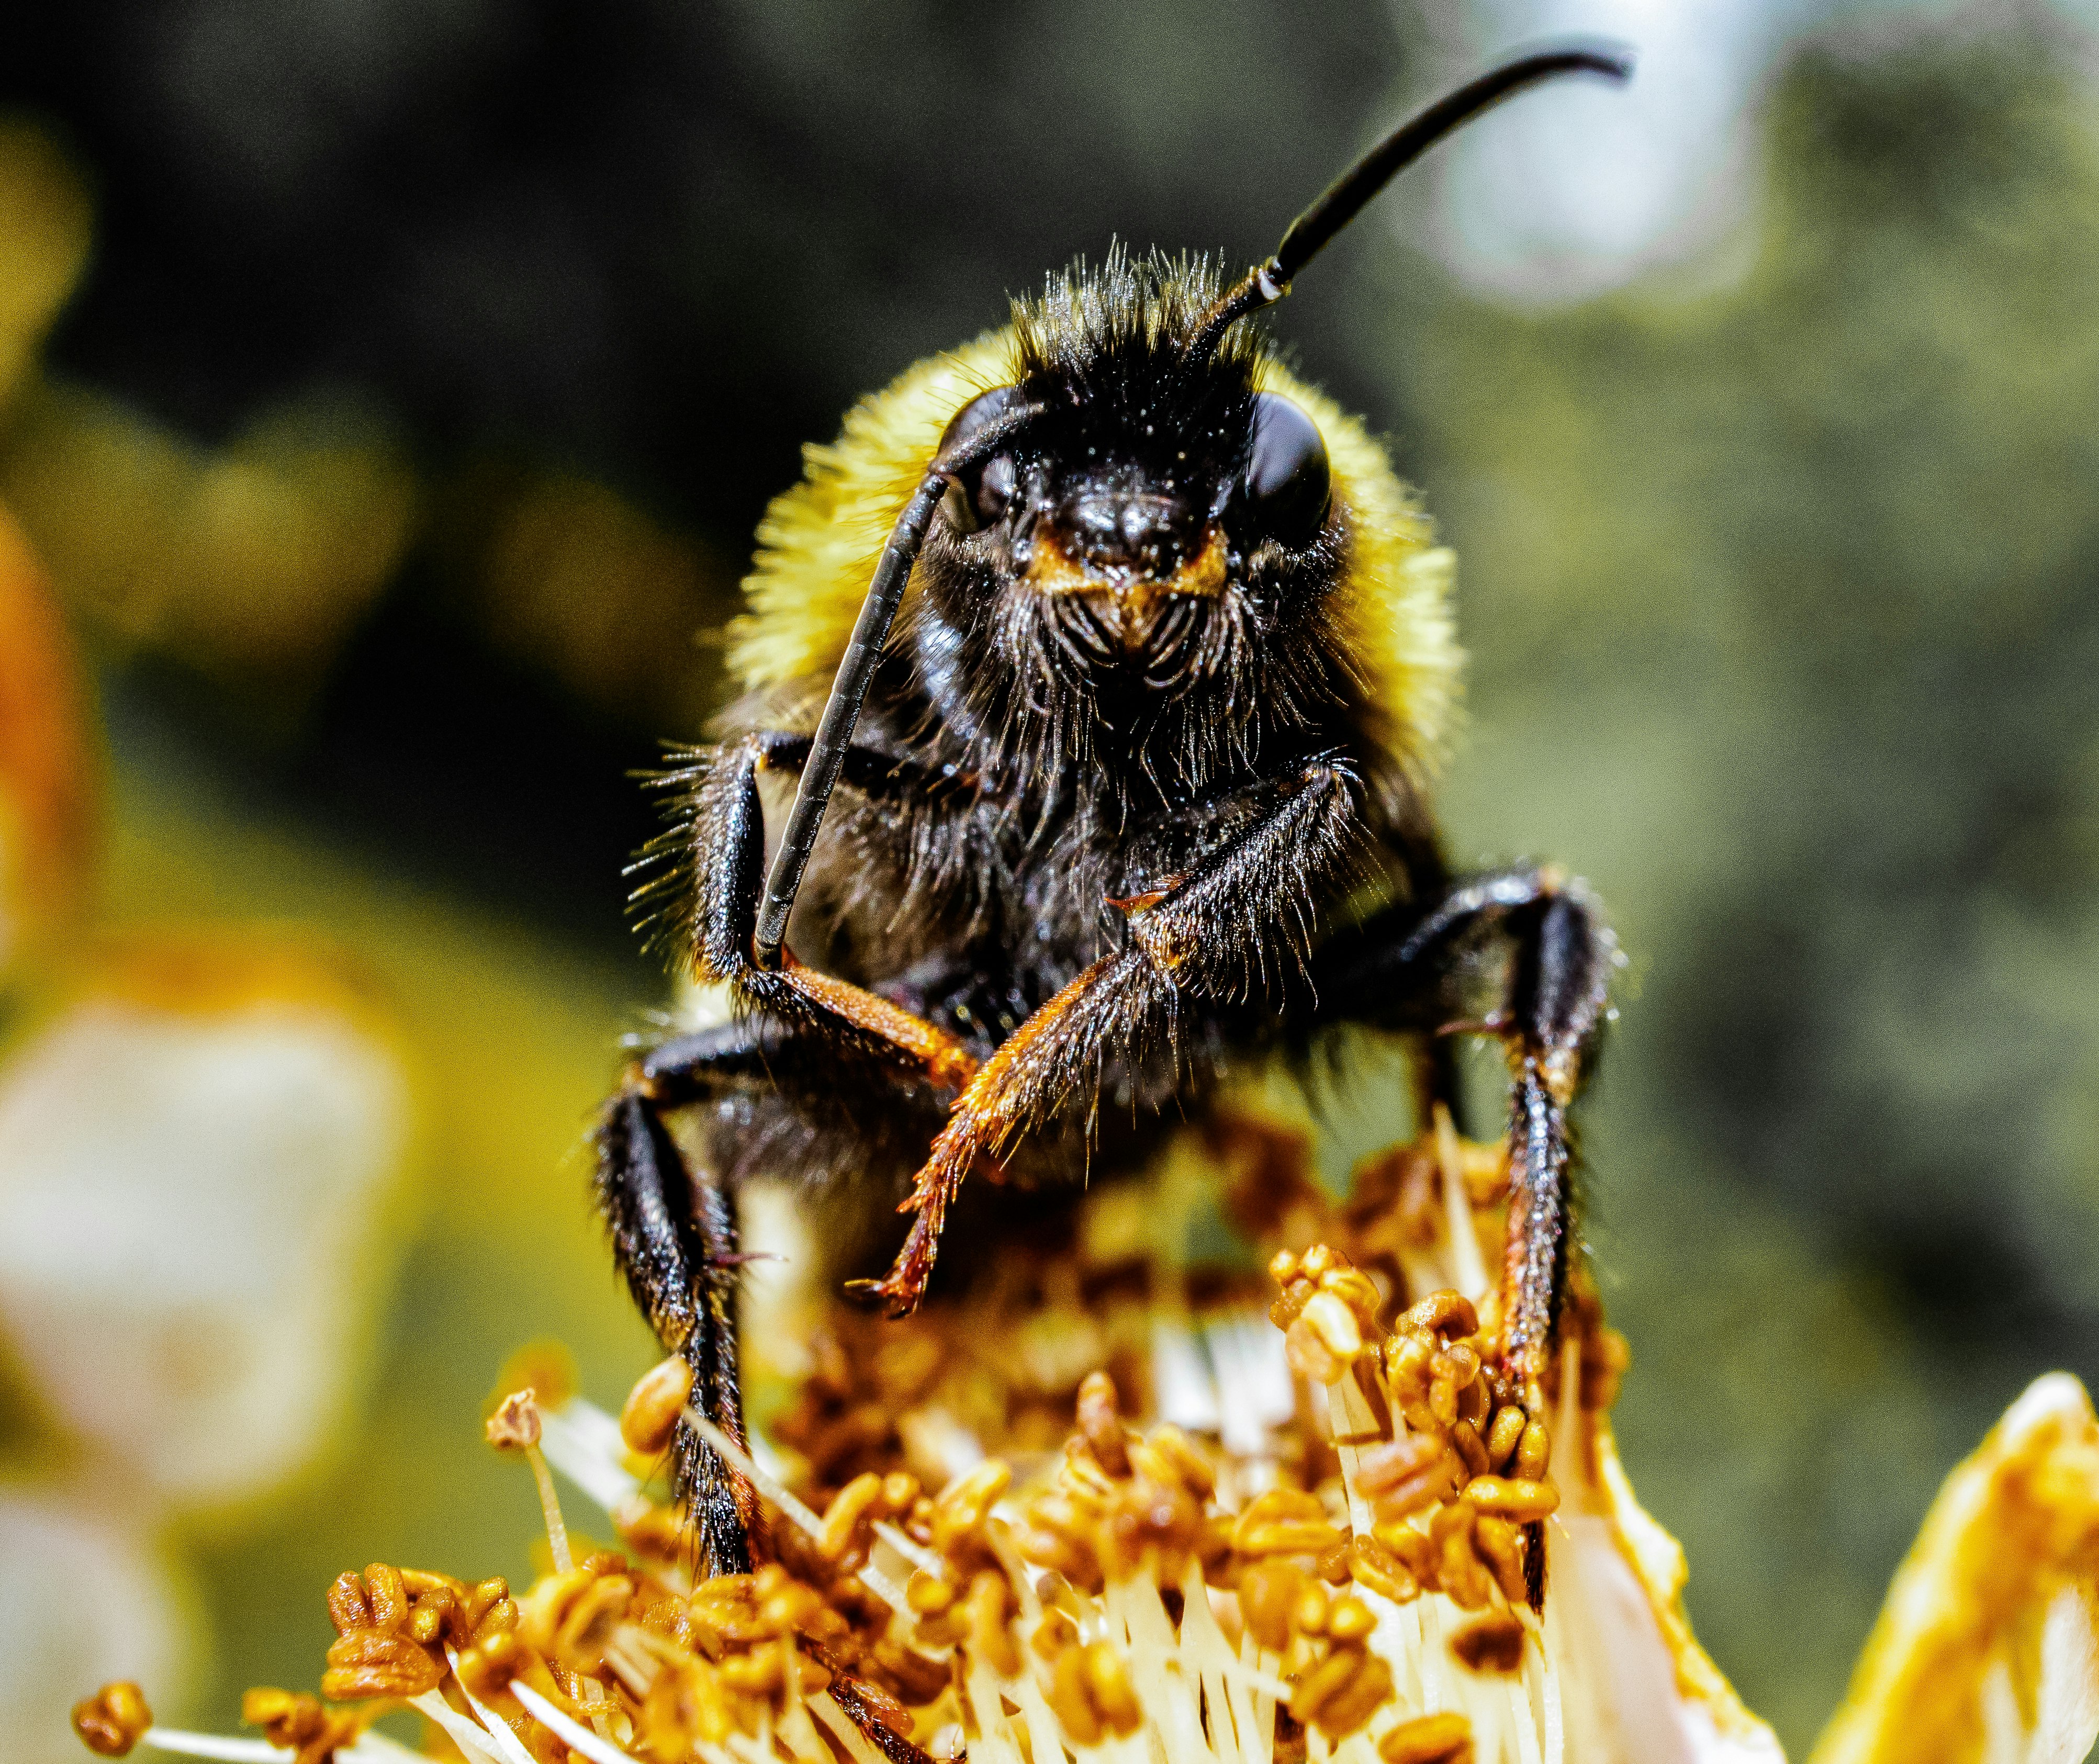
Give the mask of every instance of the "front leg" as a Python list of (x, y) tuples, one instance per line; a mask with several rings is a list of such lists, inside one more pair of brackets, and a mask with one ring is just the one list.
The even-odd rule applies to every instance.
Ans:
[[(685, 815), (653, 854), (677, 860), (676, 871), (641, 891), (640, 902), (677, 890), (680, 955), (710, 978), (729, 981), (751, 1010), (739, 1022), (666, 1043), (631, 1066), (595, 1131), (597, 1204), (612, 1233), (616, 1260), (662, 1342), (693, 1366), (692, 1405), (737, 1441), (744, 1439), (735, 1306), (741, 1265), (734, 1197), (717, 1172), (693, 1170), (679, 1147), (667, 1117), (726, 1081), (774, 1084), (783, 1058), (804, 1069), (815, 1059), (835, 1076), (842, 1057), (873, 1056), (867, 1071), (878, 1080), (953, 1089), (976, 1069), (973, 1056), (943, 1030), (873, 994), (789, 961), (785, 970), (760, 970), (753, 961), (753, 927), (766, 842), (757, 780), (766, 768), (796, 772), (808, 759), (809, 737), (763, 732), (749, 736), (670, 781), (689, 787)], [(748, 1572), (755, 1495), (682, 1421), (674, 1442), (674, 1485), (693, 1517), (702, 1560), (714, 1573)], [(931, 782), (917, 768), (861, 747), (848, 750), (844, 776), (868, 796), (922, 803)]]
[[(842, 1062), (835, 1043), (759, 1014), (676, 1036), (641, 1051), (627, 1067), (594, 1132), (596, 1207), (609, 1230), (616, 1263), (664, 1347), (691, 1366), (690, 1406), (739, 1444), (746, 1444), (741, 1401), (737, 1313), (744, 1261), (737, 1232), (739, 1187), (753, 1173), (819, 1183), (832, 1171), (868, 1172), (871, 1164), (889, 1178), (909, 1169), (922, 1155), (944, 1111), (938, 1095), (895, 1061)], [(749, 1572), (756, 1493), (683, 1419), (669, 1442), (674, 1503), (689, 1515), (699, 1561), (715, 1574)]]
[(901, 1316), (917, 1307), (934, 1267), (948, 1208), (974, 1164), (999, 1158), (1013, 1142), (1098, 1081), (1111, 1055), (1142, 1054), (1172, 1033), (1181, 998), (1245, 1003), (1275, 992), (1305, 971), (1318, 908), (1344, 890), (1363, 846), (1361, 779), (1344, 757), (1331, 754), (1303, 763), (1234, 799), (1236, 832), (1185, 873), (1116, 906), (1125, 914), (1131, 947), (1095, 962), (1020, 1026), (966, 1085), (902, 1209), (915, 1215), (904, 1247), (883, 1280), (856, 1283), (856, 1290)]

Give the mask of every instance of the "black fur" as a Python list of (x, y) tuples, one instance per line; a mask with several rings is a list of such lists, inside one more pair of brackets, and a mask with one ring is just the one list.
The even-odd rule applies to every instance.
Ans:
[(1186, 341), (1221, 285), (1207, 262), (1133, 261), (1115, 253), (1098, 273), (1075, 270), (1013, 313), (1024, 394), (1048, 414), (1030, 429), (1017, 462), (1030, 494), (1009, 521), (967, 537), (937, 524), (920, 559), (917, 600), (909, 604), (877, 689), (914, 740), (957, 745), (970, 768), (1031, 806), (1076, 782), (1104, 809), (1173, 805), (1359, 728), (1351, 713), (1364, 691), (1335, 621), (1330, 589), (1344, 565), (1349, 534), (1337, 514), (1309, 547), (1287, 550), (1228, 511), (1223, 523), (1233, 591), (1176, 605), (1171, 629), (1138, 657), (1115, 653), (1081, 598), (1046, 600), (1018, 578), (1034, 543), (1033, 517), (1088, 490), (1144, 486), (1204, 511), (1246, 463), (1260, 346), (1243, 332), (1198, 367), (1186, 363)]

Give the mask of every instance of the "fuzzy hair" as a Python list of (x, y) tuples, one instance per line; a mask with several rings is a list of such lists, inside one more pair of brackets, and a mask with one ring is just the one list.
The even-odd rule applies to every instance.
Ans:
[[(1430, 523), (1362, 424), (1286, 369), (1252, 324), (1234, 327), (1221, 354), (1225, 376), (1131, 375), (1132, 365), (1176, 348), (1216, 294), (1218, 277), (1207, 262), (1111, 256), (1105, 266), (1052, 278), (1040, 300), (1016, 303), (1013, 321), (957, 350), (924, 360), (849, 411), (837, 442), (806, 447), (804, 478), (772, 502), (759, 530), (759, 551), (745, 587), (748, 611), (730, 625), (730, 667), (746, 690), (802, 687), (814, 713), (843, 653), (882, 549), (956, 411), (984, 390), (1052, 373), (1130, 421), (1205, 422), (1217, 387), (1237, 381), (1290, 398), (1314, 421), (1328, 447), (1334, 498), (1349, 538), (1330, 613), (1348, 650), (1349, 671), (1362, 680), (1373, 732), (1411, 785), (1425, 788), (1445, 751), (1457, 717), (1463, 665), (1452, 608), (1453, 554), (1433, 545)], [(1138, 378), (1164, 394), (1141, 410), (1121, 411)], [(899, 628), (908, 628), (915, 577)]]

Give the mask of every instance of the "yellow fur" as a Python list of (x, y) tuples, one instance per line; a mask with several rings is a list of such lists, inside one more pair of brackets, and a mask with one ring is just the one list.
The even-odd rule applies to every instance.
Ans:
[[(842, 658), (883, 543), (955, 411), (978, 393), (1014, 380), (1012, 331), (1001, 328), (954, 351), (925, 359), (851, 410), (837, 443), (807, 446), (805, 478), (772, 501), (759, 530), (759, 552), (745, 588), (750, 610), (731, 624), (730, 667), (746, 690), (802, 681), (820, 696)], [(1316, 422), (1329, 448), (1334, 490), (1354, 538), (1340, 592), (1344, 627), (1394, 754), (1418, 780), (1425, 781), (1453, 728), (1463, 666), (1451, 605), (1454, 554), (1431, 545), (1432, 527), (1359, 422), (1272, 362), (1261, 368), (1259, 385), (1296, 401)]]

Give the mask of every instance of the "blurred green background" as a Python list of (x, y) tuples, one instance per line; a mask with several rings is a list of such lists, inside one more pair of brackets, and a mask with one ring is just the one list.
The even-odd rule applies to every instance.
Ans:
[[(704, 721), (750, 530), (852, 397), (1002, 318), (1005, 293), (1116, 238), (1260, 257), (1291, 214), (1382, 121), (1537, 31), (1591, 24), (1649, 51), (1630, 124), (1597, 91), (1498, 115), (1336, 246), (1276, 319), (1304, 372), (1368, 415), (1458, 550), (1472, 708), (1442, 803), (1458, 858), (1557, 857), (1601, 890), (1634, 961), (1589, 1127), (1589, 1238), (1635, 1361), (1617, 1415), (1640, 1494), (1688, 1549), (1701, 1637), (1796, 1753), (1821, 1723), (1938, 1480), (2035, 1373), (2099, 1370), (2099, 109), (2086, 20), (2040, 6), (1468, 7), (667, 5), (655, 0), (93, 0), (0, 20), (0, 483), (87, 658), (106, 754), (106, 834), (92, 914), (106, 935), (172, 923), (269, 927), (359, 976), (414, 1098), (388, 1225), (364, 1250), (338, 1347), (352, 1369), (301, 1468), (266, 1489), (166, 1498), (67, 1428), (14, 1342), (0, 1399), (6, 1486), (130, 1527), (200, 1652), (166, 1713), (230, 1728), (244, 1683), (309, 1683), (327, 1635), (322, 1586), (371, 1558), (521, 1573), (530, 1485), (478, 1444), (478, 1405), (518, 1341), (559, 1335), (607, 1403), (650, 1358), (589, 1218), (579, 1140), (627, 1032), (665, 996), (623, 926), (620, 868), (652, 813), (627, 772)], [(17, 983), (7, 1031), (23, 1049), (82, 983), (60, 961)], [(92, 1681), (8, 1690), (41, 1728)]]

